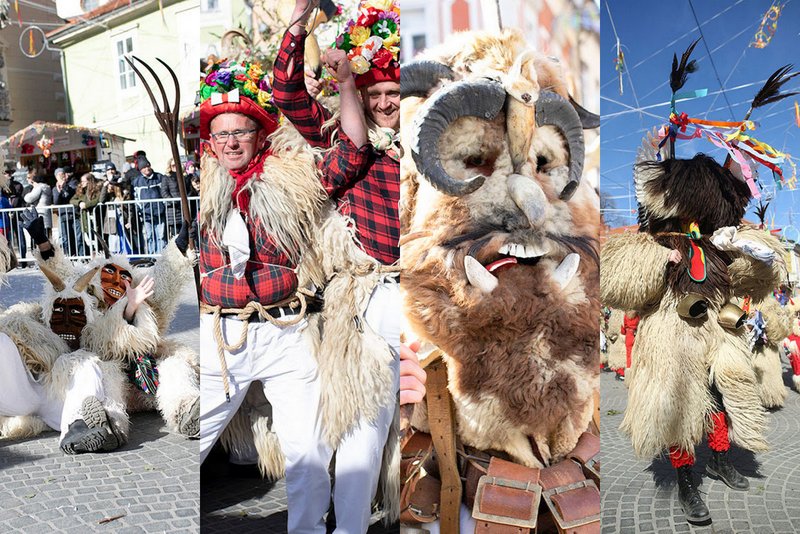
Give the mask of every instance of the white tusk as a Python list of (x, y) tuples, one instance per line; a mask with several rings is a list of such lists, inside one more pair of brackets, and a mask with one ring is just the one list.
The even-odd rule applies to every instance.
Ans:
[(491, 293), (498, 286), (498, 279), (491, 273), (472, 256), (466, 256), (464, 262), (465, 269), (468, 280), (471, 285), (479, 289), (485, 294)]
[(554, 271), (552, 277), (560, 286), (562, 289), (566, 287), (575, 275), (578, 269), (580, 261), (580, 256), (576, 253), (570, 253), (564, 258), (560, 264)]
[(538, 227), (544, 221), (546, 214), (547, 199), (543, 190), (533, 178), (517, 174), (510, 174), (507, 179), (507, 183), (510, 195), (519, 208), (525, 215), (529, 221), (531, 227)]

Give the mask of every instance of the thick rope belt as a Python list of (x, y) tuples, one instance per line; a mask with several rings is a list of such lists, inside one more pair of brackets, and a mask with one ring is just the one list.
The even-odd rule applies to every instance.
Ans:
[[(201, 313), (212, 314), (214, 319), (213, 332), (218, 349), (218, 356), (220, 361), (223, 384), (227, 402), (230, 402), (230, 396), (229, 373), (225, 357), (225, 352), (234, 352), (243, 347), (247, 339), (249, 322), (254, 314), (276, 326), (282, 328), (296, 325), (304, 319), (307, 308), (307, 297), (313, 296), (313, 292), (303, 289), (298, 289), (294, 297), (273, 304), (263, 305), (258, 302), (250, 302), (243, 308), (226, 308), (201, 303), (200, 308)], [(232, 344), (226, 343), (222, 330), (221, 321), (222, 315), (235, 317), (243, 323), (238, 340)], [(286, 319), (275, 318), (269, 312), (269, 310), (288, 306), (293, 309), (299, 308), (298, 313)]]

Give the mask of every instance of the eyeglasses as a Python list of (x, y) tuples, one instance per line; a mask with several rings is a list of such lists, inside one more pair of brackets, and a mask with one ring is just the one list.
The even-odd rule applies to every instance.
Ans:
[(212, 139), (217, 142), (222, 143), (226, 143), (231, 136), (235, 141), (246, 140), (250, 140), (258, 130), (256, 127), (255, 129), (245, 130), (224, 131), (213, 134), (211, 134)]

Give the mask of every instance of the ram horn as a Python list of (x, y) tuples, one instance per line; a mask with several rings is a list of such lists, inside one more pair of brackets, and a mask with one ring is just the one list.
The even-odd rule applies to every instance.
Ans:
[(452, 83), (440, 89), (421, 108), (414, 123), (411, 142), (413, 159), (419, 171), (435, 189), (445, 194), (453, 196), (464, 196), (477, 190), (485, 182), (485, 177), (480, 175), (463, 181), (457, 180), (450, 176), (443, 167), (439, 151), (440, 138), (447, 128), (456, 120), (463, 117), (475, 117), (491, 121), (503, 110), (507, 94), (499, 82), (487, 79), (479, 79)]
[(583, 128), (580, 117), (568, 100), (555, 93), (548, 91), (541, 91), (535, 106), (536, 110), (536, 123), (539, 127), (547, 125), (553, 126), (558, 129), (566, 140), (570, 154), (569, 175), (568, 181), (562, 190), (559, 196), (562, 200), (568, 200), (574, 193), (580, 182), (583, 170), (585, 151), (584, 147)]
[(415, 96), (418, 97), (427, 97), (430, 90), (434, 87), (443, 79), (454, 80), (455, 74), (450, 67), (438, 62), (426, 60), (420, 60), (411, 62), (401, 66), (400, 87), (400, 92), (401, 100), (407, 97)]
[(600, 127), (600, 115), (592, 113), (581, 106), (569, 94), (569, 102), (578, 114), (582, 125), (583, 129), (595, 129)]

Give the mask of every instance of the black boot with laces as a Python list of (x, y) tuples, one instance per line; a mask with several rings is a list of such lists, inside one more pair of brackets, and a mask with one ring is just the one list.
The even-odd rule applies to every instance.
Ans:
[(745, 491), (749, 489), (749, 480), (739, 473), (730, 462), (728, 455), (728, 451), (712, 451), (712, 456), (706, 466), (706, 470), (708, 474), (723, 481), (729, 487), (736, 490)]
[(687, 520), (691, 523), (700, 523), (710, 520), (710, 515), (709, 511), (703, 500), (699, 490), (695, 484), (693, 479), (692, 466), (683, 466), (677, 468), (678, 494), (680, 503)]

